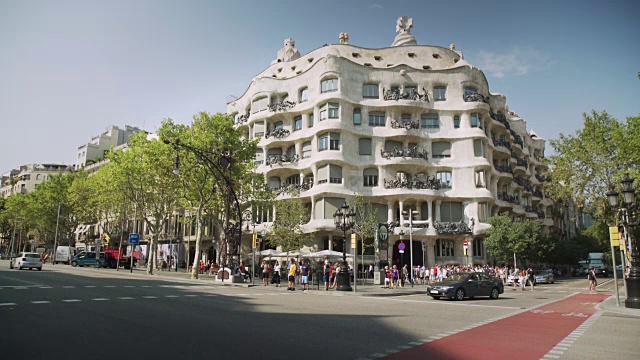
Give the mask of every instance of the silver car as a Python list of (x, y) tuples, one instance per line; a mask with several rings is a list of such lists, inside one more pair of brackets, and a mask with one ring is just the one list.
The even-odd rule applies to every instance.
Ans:
[(553, 272), (549, 270), (544, 270), (542, 271), (538, 271), (534, 272), (534, 275), (536, 283), (542, 283), (553, 284), (555, 280), (554, 277)]
[(42, 270), (41, 255), (37, 253), (23, 252), (24, 253), (19, 253), (16, 257), (12, 258), (10, 262), (10, 268), (20, 270), (24, 268)]

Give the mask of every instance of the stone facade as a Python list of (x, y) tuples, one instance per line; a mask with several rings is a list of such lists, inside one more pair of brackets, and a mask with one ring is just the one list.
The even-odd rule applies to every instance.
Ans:
[(26, 164), (7, 172), (0, 177), (0, 195), (7, 199), (11, 195), (19, 193), (25, 194), (34, 191), (37, 186), (43, 182), (51, 178), (51, 176), (61, 172), (65, 172), (69, 170), (69, 166), (64, 164)]
[[(508, 108), (505, 95), (489, 92), (489, 85), (483, 72), (466, 61), (453, 44), (449, 48), (418, 45), (409, 31), (413, 25), (411, 18), (401, 17), (397, 24), (398, 35), (391, 47), (376, 49), (363, 48), (348, 44), (348, 34), (340, 33), (340, 44), (325, 45), (299, 57), (282, 57), (284, 48), (273, 63), (253, 79), (242, 96), (228, 103), (228, 113), (233, 115), (248, 139), (260, 138), (256, 160), (256, 171), (263, 173), (271, 188), (282, 197), (290, 196), (287, 189), (294, 189), (310, 211), (310, 220), (305, 229), (315, 234), (315, 243), (306, 245), (314, 250), (332, 249), (342, 251), (342, 232), (335, 229), (332, 214), (341, 203), (358, 192), (374, 203), (380, 223), (397, 223), (387, 249), (380, 249), (380, 259), (398, 263), (397, 243), (399, 232), (409, 233), (409, 221), (404, 212), (414, 211), (413, 248), (414, 264), (487, 263), (491, 261), (484, 250), (483, 241), (489, 216), (507, 212), (518, 222), (527, 218), (541, 219), (547, 229), (554, 225), (547, 210), (552, 201), (542, 193), (540, 186), (546, 179), (544, 157), (545, 141), (526, 129), (526, 122)], [(262, 223), (255, 230), (259, 232), (273, 220), (273, 209), (260, 209)], [(463, 244), (466, 239), (469, 245), (468, 256), (464, 256)], [(365, 263), (373, 263), (373, 255), (365, 256)], [(426, 251), (422, 252), (422, 241), (426, 242)], [(287, 38), (288, 47), (295, 43)]]

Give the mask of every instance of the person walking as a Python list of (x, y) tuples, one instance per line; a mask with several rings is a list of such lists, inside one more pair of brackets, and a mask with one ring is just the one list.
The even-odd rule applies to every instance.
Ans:
[(272, 284), (275, 284), (276, 287), (279, 287), (281, 280), (281, 275), (280, 273), (281, 267), (278, 261), (276, 259), (273, 270), (273, 275), (271, 281)]
[(338, 274), (340, 273), (342, 265), (338, 262), (337, 262), (335, 267), (333, 271), (332, 279), (332, 283), (331, 287), (332, 289), (337, 287)]
[(287, 290), (291, 291), (295, 291), (295, 278), (297, 270), (297, 267), (293, 258), (291, 258), (290, 261), (289, 265), (288, 280), (288, 288)]
[(398, 287), (398, 283), (400, 275), (398, 269), (397, 270), (397, 265), (393, 265), (392, 276), (392, 288), (394, 288), (394, 289)]
[(534, 291), (535, 281), (535, 277), (532, 269), (528, 267), (527, 272), (527, 278), (531, 286), (531, 291)]
[(596, 292), (597, 283), (597, 279), (594, 268), (593, 267), (589, 270), (588, 274), (589, 286), (589, 291), (592, 292)]

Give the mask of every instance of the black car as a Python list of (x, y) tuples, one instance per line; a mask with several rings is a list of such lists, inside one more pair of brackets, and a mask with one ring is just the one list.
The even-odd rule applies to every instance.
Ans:
[(427, 288), (427, 294), (435, 299), (440, 299), (441, 297), (457, 299), (462, 301), (465, 297), (472, 298), (479, 296), (488, 296), (492, 299), (497, 299), (500, 294), (504, 293), (504, 287), (501, 281), (496, 278), (481, 272), (467, 272), (463, 273), (458, 273), (450, 275), (447, 279), (442, 282), (429, 285)]

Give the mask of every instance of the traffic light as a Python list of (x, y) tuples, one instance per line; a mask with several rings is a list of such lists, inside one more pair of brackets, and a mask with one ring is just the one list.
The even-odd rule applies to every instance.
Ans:
[(252, 242), (252, 246), (253, 248), (257, 247), (257, 245), (259, 242), (258, 237), (256, 233), (253, 234)]
[(468, 256), (468, 249), (466, 246), (464, 249), (464, 256)]

